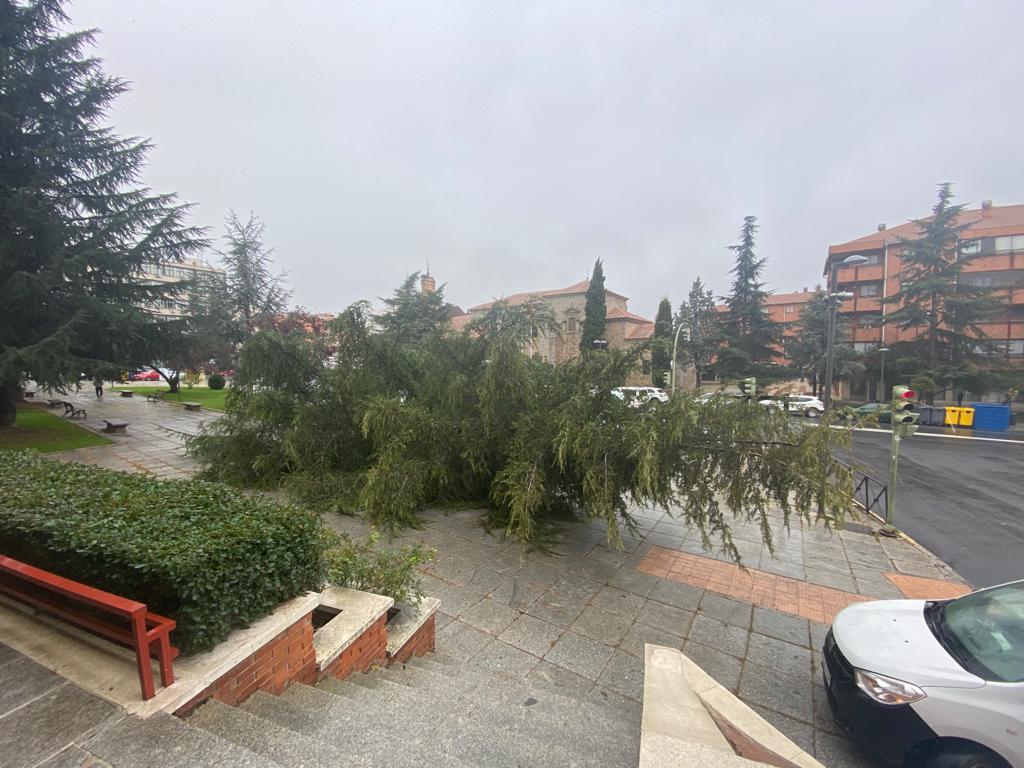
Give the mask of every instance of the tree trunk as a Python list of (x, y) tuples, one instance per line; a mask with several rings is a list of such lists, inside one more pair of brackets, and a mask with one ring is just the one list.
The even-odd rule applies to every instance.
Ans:
[(6, 380), (0, 382), (0, 428), (9, 428), (15, 426), (16, 418), (16, 404), (21, 398), (21, 391), (20, 384), (17, 380), (12, 381)]

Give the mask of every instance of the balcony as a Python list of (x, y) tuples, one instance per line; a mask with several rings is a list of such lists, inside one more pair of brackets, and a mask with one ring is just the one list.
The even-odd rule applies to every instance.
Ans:
[(842, 268), (837, 271), (837, 280), (839, 284), (882, 280), (884, 272), (884, 268), (881, 264), (852, 267), (848, 267)]
[(856, 328), (852, 329), (852, 340), (855, 342), (876, 342), (881, 340), (881, 328), (876, 326), (872, 327)]

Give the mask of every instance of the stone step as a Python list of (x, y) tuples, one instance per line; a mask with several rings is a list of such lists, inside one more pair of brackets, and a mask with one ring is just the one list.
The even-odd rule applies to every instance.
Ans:
[(599, 703), (567, 696), (531, 681), (512, 681), (478, 670), (463, 670), (460, 674), (438, 673), (413, 664), (371, 672), (367, 677), (396, 682), (402, 690), (394, 691), (390, 710), (398, 721), (404, 710), (420, 711), (427, 707), (450, 713), (461, 708), (470, 708), (479, 721), (489, 720), (500, 730), (507, 717), (517, 717), (532, 724), (523, 733), (531, 733), (548, 743), (557, 744), (565, 729), (573, 729), (573, 722), (588, 723), (588, 733), (576, 737), (577, 741), (586, 742), (592, 754), (608, 754), (633, 759), (639, 741), (640, 709), (625, 715)]
[[(349, 701), (337, 702), (341, 697), (320, 688), (293, 685), (279, 698), (282, 705), (267, 714), (280, 723), (322, 739), (344, 743), (352, 739), (352, 733), (361, 733), (363, 742), (373, 744), (378, 730), (400, 733), (402, 740), (420, 750), (437, 752), (439, 740), (445, 745), (439, 754), (449, 754), (476, 765), (515, 766), (547, 765), (556, 766), (588, 766), (617, 765), (588, 755), (581, 758), (560, 747), (568, 717), (560, 718), (558, 729), (550, 725), (548, 714), (538, 712), (535, 717), (518, 717), (503, 710), (495, 712), (493, 703), (476, 688), (472, 696), (458, 697), (410, 688), (392, 700), (379, 703), (359, 702), (359, 712), (354, 712)], [(309, 712), (315, 712), (319, 722), (319, 727), (310, 720)], [(506, 734), (499, 738), (500, 748), (494, 746), (496, 732)]]
[(231, 738), (223, 738), (217, 734), (193, 728), (173, 715), (158, 713), (144, 720), (129, 715), (104, 728), (80, 745), (88, 753), (114, 766), (134, 766), (151, 765), (172, 768), (191, 768), (195, 766), (207, 766), (219, 768), (280, 768), (282, 764), (265, 755), (251, 750)]

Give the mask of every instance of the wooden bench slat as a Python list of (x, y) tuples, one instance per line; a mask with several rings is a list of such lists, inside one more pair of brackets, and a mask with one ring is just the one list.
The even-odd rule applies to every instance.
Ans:
[(24, 580), (71, 598), (85, 602), (96, 608), (107, 609), (126, 617), (146, 608), (144, 604), (74, 581), (2, 555), (0, 555), (0, 571), (15, 574)]

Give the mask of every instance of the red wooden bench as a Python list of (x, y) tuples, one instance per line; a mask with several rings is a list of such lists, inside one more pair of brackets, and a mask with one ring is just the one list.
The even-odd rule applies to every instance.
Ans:
[[(180, 652), (170, 644), (169, 634), (175, 627), (175, 621), (150, 612), (145, 604), (118, 596), (57, 575), (0, 554), (0, 593), (59, 617), (89, 631), (134, 649), (144, 700), (155, 696), (153, 677), (149, 657), (154, 655), (159, 661), (162, 685), (169, 686), (174, 682), (172, 661)], [(95, 615), (97, 610), (128, 621), (126, 626), (103, 620)], [(90, 610), (77, 607), (75, 603), (87, 606)]]

